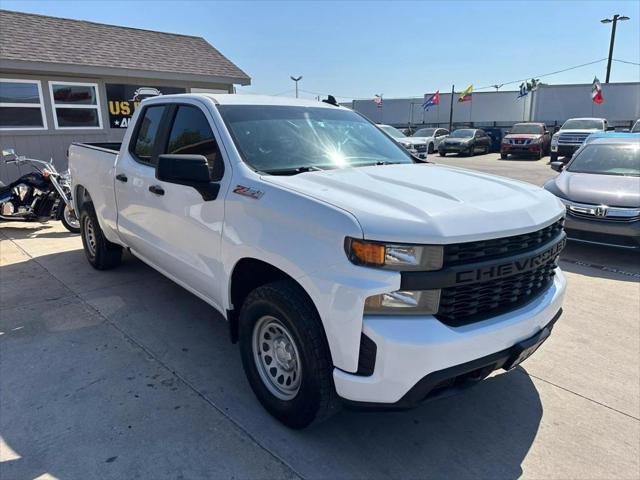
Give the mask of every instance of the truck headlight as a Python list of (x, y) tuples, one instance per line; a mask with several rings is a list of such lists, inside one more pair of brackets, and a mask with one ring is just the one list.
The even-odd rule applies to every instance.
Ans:
[(558, 144), (559, 137), (559, 133), (558, 135), (557, 133), (553, 135), (551, 141), (551, 145), (555, 145), (554, 146)]
[(444, 250), (443, 246), (433, 245), (411, 245), (389, 244), (346, 238), (345, 249), (348, 257), (351, 262), (359, 265), (377, 267), (399, 271), (432, 271), (441, 269), (443, 265)]
[(382, 314), (415, 315), (432, 315), (438, 312), (440, 296), (440, 289), (436, 290), (412, 291), (396, 291), (372, 296), (367, 298), (365, 302), (364, 313), (369, 315)]

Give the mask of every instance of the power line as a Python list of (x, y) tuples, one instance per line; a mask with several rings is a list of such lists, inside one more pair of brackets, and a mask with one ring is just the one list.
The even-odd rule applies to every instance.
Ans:
[(640, 63), (633, 62), (624, 60), (617, 59), (613, 59), (613, 61), (622, 63), (629, 64), (633, 65), (640, 66)]

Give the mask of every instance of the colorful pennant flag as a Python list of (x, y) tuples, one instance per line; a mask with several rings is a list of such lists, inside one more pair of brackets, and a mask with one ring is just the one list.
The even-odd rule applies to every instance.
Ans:
[(468, 101), (472, 101), (473, 85), (471, 84), (468, 88), (464, 90), (458, 99), (458, 103), (466, 102)]
[(592, 89), (591, 96), (593, 101), (597, 104), (602, 104), (604, 100), (602, 92), (602, 88), (600, 82), (597, 78), (598, 77), (594, 77), (594, 80), (592, 85)]
[(436, 93), (432, 95), (427, 99), (425, 101), (422, 105), (422, 108), (426, 111), (430, 110), (427, 108), (439, 104), (439, 89)]
[(519, 93), (517, 98), (522, 98), (529, 94), (526, 82), (524, 82), (520, 85), (519, 89)]

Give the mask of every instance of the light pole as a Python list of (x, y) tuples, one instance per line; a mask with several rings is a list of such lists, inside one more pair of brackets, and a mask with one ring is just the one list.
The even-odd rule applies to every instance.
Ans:
[(293, 80), (295, 83), (295, 90), (296, 98), (298, 98), (298, 82), (304, 77), (300, 76), (296, 77), (292, 76), (290, 76), (291, 80)]
[(601, 20), (601, 23), (605, 24), (612, 23), (612, 27), (610, 43), (608, 60), (605, 83), (609, 83), (613, 51), (616, 31), (617, 21), (623, 21), (631, 19), (623, 15), (615, 14), (612, 19), (606, 18)]

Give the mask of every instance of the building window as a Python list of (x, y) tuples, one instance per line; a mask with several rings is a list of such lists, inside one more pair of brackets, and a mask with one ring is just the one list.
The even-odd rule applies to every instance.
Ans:
[(51, 95), (54, 121), (56, 129), (98, 129), (102, 128), (102, 124), (100, 108), (100, 104), (97, 84), (89, 83), (61, 82), (49, 82), (50, 91)]
[(30, 80), (8, 79), (0, 79), (0, 130), (45, 130), (47, 127), (40, 81)]

